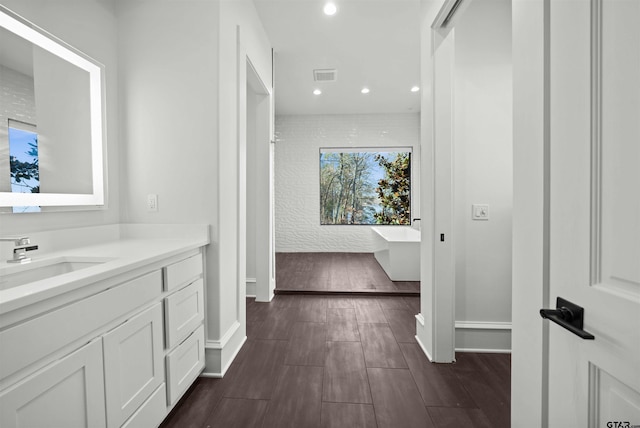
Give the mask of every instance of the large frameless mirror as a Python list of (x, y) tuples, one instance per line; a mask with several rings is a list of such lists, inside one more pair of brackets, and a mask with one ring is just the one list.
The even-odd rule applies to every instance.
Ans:
[(102, 206), (105, 200), (104, 171), (103, 66), (94, 60), (0, 5), (0, 212), (23, 212), (46, 211), (49, 207)]

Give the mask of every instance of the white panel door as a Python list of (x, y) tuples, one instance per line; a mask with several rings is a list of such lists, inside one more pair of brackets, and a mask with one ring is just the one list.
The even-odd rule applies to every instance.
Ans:
[(549, 88), (550, 145), (549, 154), (550, 300), (553, 306), (558, 296), (584, 307), (584, 329), (595, 336), (595, 340), (584, 340), (555, 324), (550, 324), (548, 354), (548, 395), (549, 427), (629, 427), (640, 424), (640, 0), (554, 0), (550, 3)]
[(102, 348), (102, 341), (97, 339), (76, 351), (44, 368), (0, 394), (0, 426), (4, 428), (96, 428), (105, 426), (105, 405)]
[(134, 317), (103, 336), (104, 346), (104, 365), (107, 415), (107, 426), (111, 428), (121, 426), (156, 389), (164, 380), (163, 347), (162, 307), (159, 303)]

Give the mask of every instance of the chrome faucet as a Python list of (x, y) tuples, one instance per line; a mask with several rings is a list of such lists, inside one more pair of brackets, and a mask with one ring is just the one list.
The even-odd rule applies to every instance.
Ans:
[(13, 250), (13, 258), (8, 260), (7, 259), (7, 263), (26, 263), (31, 261), (31, 258), (26, 256), (28, 251), (34, 251), (38, 249), (38, 245), (32, 245), (29, 237), (23, 236), (19, 236), (17, 237), (0, 237), (0, 241), (8, 242), (12, 241), (15, 243), (15, 247)]

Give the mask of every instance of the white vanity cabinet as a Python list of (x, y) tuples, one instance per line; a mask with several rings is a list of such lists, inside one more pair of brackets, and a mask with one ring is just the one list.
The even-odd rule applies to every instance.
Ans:
[(34, 373), (0, 394), (0, 425), (4, 428), (26, 428), (45, 427), (52, 428), (75, 427), (99, 428), (106, 426), (103, 370), (102, 339), (96, 339), (48, 366)]
[(175, 255), (112, 277), (104, 276), (94, 285), (96, 292), (79, 298), (70, 297), (69, 301), (44, 310), (36, 316), (25, 316), (23, 320), (2, 326), (0, 330), (0, 427), (51, 428), (101, 427), (153, 428), (159, 425), (172, 407), (198, 376), (204, 367), (204, 286), (202, 250), (193, 250), (181, 255)]

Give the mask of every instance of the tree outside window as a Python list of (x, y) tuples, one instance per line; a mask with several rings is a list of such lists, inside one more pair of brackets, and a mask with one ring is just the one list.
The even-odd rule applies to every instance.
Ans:
[(402, 148), (403, 151), (372, 149), (320, 149), (320, 210), (321, 224), (326, 225), (409, 225), (411, 221), (411, 150)]

